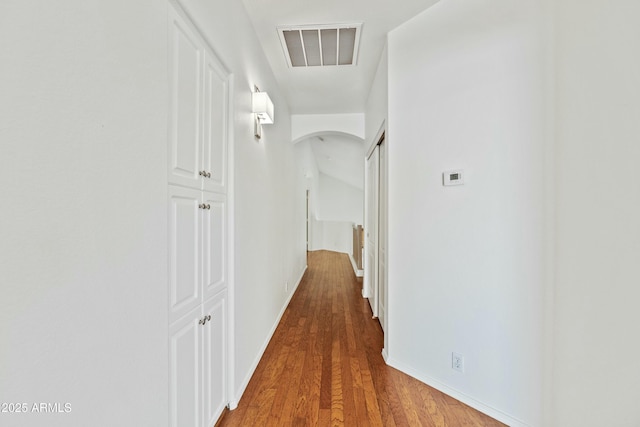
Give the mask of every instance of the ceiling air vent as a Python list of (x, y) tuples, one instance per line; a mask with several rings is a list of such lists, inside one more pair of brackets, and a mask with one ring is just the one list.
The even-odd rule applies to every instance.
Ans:
[(325, 66), (340, 65), (355, 65), (357, 61), (359, 39), (362, 24), (335, 24), (333, 25), (296, 26), (284, 26), (278, 27), (278, 31), (288, 65), (292, 67)]

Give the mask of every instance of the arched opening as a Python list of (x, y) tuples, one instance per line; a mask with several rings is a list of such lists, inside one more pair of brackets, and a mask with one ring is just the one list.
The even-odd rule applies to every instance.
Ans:
[(307, 217), (307, 251), (328, 250), (350, 254), (356, 273), (361, 273), (361, 248), (355, 248), (359, 256), (354, 256), (354, 227), (362, 226), (364, 219), (364, 163), (365, 149), (363, 140), (351, 134), (340, 132), (315, 132), (299, 138), (295, 141), (295, 156), (304, 187), (299, 190), (308, 194), (305, 198), (307, 205), (301, 210)]

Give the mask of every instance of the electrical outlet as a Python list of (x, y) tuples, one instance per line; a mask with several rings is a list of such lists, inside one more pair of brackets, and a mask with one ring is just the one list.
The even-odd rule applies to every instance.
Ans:
[(464, 373), (464, 356), (460, 354), (453, 352), (452, 355), (452, 369), (453, 369), (459, 372)]

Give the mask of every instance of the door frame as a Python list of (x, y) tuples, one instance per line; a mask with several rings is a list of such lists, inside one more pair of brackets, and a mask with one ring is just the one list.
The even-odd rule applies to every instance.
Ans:
[(376, 143), (367, 155), (365, 166), (365, 223), (364, 227), (365, 237), (365, 246), (363, 292), (363, 296), (368, 299), (371, 307), (373, 319), (378, 317), (378, 220), (379, 171), (379, 155), (378, 146)]
[(383, 131), (378, 143), (378, 212), (377, 217), (378, 223), (377, 236), (377, 309), (378, 318), (384, 333), (387, 329), (388, 290), (387, 275), (388, 230), (387, 223), (388, 184), (387, 175), (388, 144)]
[[(379, 146), (386, 141), (385, 122), (383, 122), (365, 156), (365, 246), (363, 292), (363, 297), (368, 298), (372, 311), (373, 318), (378, 318), (379, 314), (380, 291), (379, 284), (379, 268), (380, 264), (379, 259), (380, 254), (379, 247), (380, 215), (380, 166)], [(369, 166), (368, 162), (372, 160), (373, 156), (377, 156), (377, 169), (375, 172), (374, 183), (372, 183), (369, 174)], [(370, 217), (369, 206), (371, 197), (376, 197), (374, 202), (376, 211), (373, 220), (374, 224), (370, 224)], [(373, 251), (374, 266), (367, 265), (370, 261), (369, 251)], [(386, 288), (381, 291), (386, 294)], [(386, 330), (386, 324), (381, 326)], [(373, 233), (372, 240), (369, 233)], [(384, 208), (386, 209), (386, 200)], [(376, 194), (372, 195), (371, 191)]]

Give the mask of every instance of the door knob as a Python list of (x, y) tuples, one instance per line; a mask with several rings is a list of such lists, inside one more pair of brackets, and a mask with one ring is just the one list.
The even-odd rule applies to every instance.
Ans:
[(211, 315), (206, 315), (208, 316), (204, 316), (201, 320), (200, 318), (199, 323), (201, 325), (205, 325), (207, 321), (210, 321), (211, 319)]

